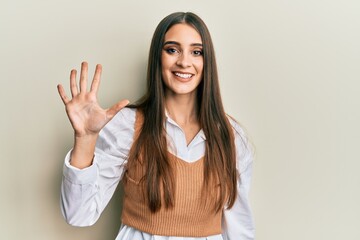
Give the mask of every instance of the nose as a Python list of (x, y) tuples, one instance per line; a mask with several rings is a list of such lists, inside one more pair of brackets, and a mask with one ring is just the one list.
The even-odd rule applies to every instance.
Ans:
[(183, 52), (184, 53), (179, 54), (176, 64), (181, 67), (184, 68), (191, 66), (191, 58), (190, 54), (187, 54)]

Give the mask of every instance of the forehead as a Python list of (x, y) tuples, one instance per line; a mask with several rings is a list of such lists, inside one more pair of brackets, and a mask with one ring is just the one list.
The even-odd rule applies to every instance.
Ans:
[(202, 43), (202, 40), (200, 35), (195, 28), (185, 23), (181, 23), (173, 25), (167, 32), (166, 32), (164, 41), (175, 41), (183, 45), (190, 45), (196, 43)]

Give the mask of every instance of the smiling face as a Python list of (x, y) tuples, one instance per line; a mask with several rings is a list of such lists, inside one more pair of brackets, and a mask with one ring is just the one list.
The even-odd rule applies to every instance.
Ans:
[(187, 24), (182, 23), (173, 25), (167, 32), (165, 35), (161, 58), (162, 68), (162, 77), (163, 81), (167, 87), (165, 91), (166, 97), (170, 94), (189, 94), (195, 96), (197, 87), (202, 80), (203, 64), (203, 59), (202, 40), (200, 35), (194, 28)]

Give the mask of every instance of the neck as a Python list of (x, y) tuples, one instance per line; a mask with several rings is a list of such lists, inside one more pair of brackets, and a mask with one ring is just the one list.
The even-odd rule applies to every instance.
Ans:
[(193, 92), (195, 93), (182, 95), (167, 93), (165, 99), (166, 109), (170, 117), (176, 122), (181, 125), (186, 125), (190, 123), (193, 123), (198, 122), (198, 114), (197, 107), (196, 92)]

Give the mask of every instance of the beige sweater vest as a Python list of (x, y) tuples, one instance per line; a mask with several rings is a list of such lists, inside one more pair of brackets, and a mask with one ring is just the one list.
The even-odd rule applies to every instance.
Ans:
[[(145, 184), (141, 179), (145, 171), (144, 167), (140, 164), (134, 169), (130, 169), (124, 177), (127, 178), (124, 184), (124, 199), (122, 215), (122, 223), (140, 230), (154, 235), (169, 236), (196, 237), (204, 237), (219, 234), (221, 234), (221, 224), (222, 212), (215, 212), (213, 205), (210, 205), (210, 201), (204, 201), (202, 194), (204, 157), (193, 163), (189, 163), (182, 160), (169, 153), (169, 157), (174, 165), (174, 169), (176, 173), (176, 177), (175, 198), (174, 207), (166, 209), (163, 203), (161, 208), (157, 213), (152, 213), (149, 208), (145, 195)], [(137, 137), (144, 117), (137, 110), (135, 125), (135, 137)]]

